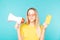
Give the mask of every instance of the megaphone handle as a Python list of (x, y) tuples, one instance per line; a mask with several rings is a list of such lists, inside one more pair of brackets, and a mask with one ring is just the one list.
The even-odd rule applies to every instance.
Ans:
[(18, 30), (21, 24), (17, 24), (16, 22), (15, 26), (15, 30), (16, 28)]
[(24, 23), (25, 19), (24, 21), (24, 18), (19, 18), (21, 19), (17, 20), (18, 25), (19, 24)]

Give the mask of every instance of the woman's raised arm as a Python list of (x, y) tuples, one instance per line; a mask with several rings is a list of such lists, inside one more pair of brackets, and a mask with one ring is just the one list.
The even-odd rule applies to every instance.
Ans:
[(22, 38), (20, 32), (20, 26), (23, 22), (24, 24), (24, 20), (23, 18), (20, 24), (16, 23), (15, 26), (16, 32), (17, 30), (18, 40), (22, 40)]

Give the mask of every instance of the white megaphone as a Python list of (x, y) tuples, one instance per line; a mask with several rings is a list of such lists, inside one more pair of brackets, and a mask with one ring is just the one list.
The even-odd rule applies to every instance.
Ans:
[(18, 23), (19, 25), (21, 23), (22, 17), (18, 17), (14, 16), (11, 12), (8, 16), (8, 21), (13, 21)]

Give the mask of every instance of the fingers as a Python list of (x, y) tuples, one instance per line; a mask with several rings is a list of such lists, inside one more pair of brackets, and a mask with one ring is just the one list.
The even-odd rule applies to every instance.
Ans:
[(15, 28), (17, 31), (19, 29), (20, 25), (16, 23)]
[(22, 18), (21, 23), (24, 23), (25, 19), (24, 21), (24, 18)]

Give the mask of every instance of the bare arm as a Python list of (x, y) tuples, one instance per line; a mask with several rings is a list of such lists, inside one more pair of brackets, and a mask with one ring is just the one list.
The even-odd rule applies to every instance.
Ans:
[(45, 22), (43, 25), (44, 27), (42, 29), (40, 40), (44, 40), (45, 31), (47, 26), (47, 24)]
[(18, 40), (22, 40), (22, 38), (20, 32), (20, 26), (23, 22), (24, 24), (24, 20), (23, 17), (20, 24), (16, 23), (15, 28), (17, 30)]
[(18, 39), (19, 40), (21, 40), (22, 39), (20, 34), (20, 30), (19, 26), (21, 25), (17, 24), (16, 23), (15, 27), (17, 31)]
[(50, 23), (51, 19), (51, 15), (48, 15), (46, 18), (46, 19), (43, 25), (44, 26), (42, 30), (40, 40), (44, 40), (44, 37), (45, 31), (47, 27)]
[(40, 40), (44, 40), (44, 38), (45, 30), (43, 28), (41, 35)]

